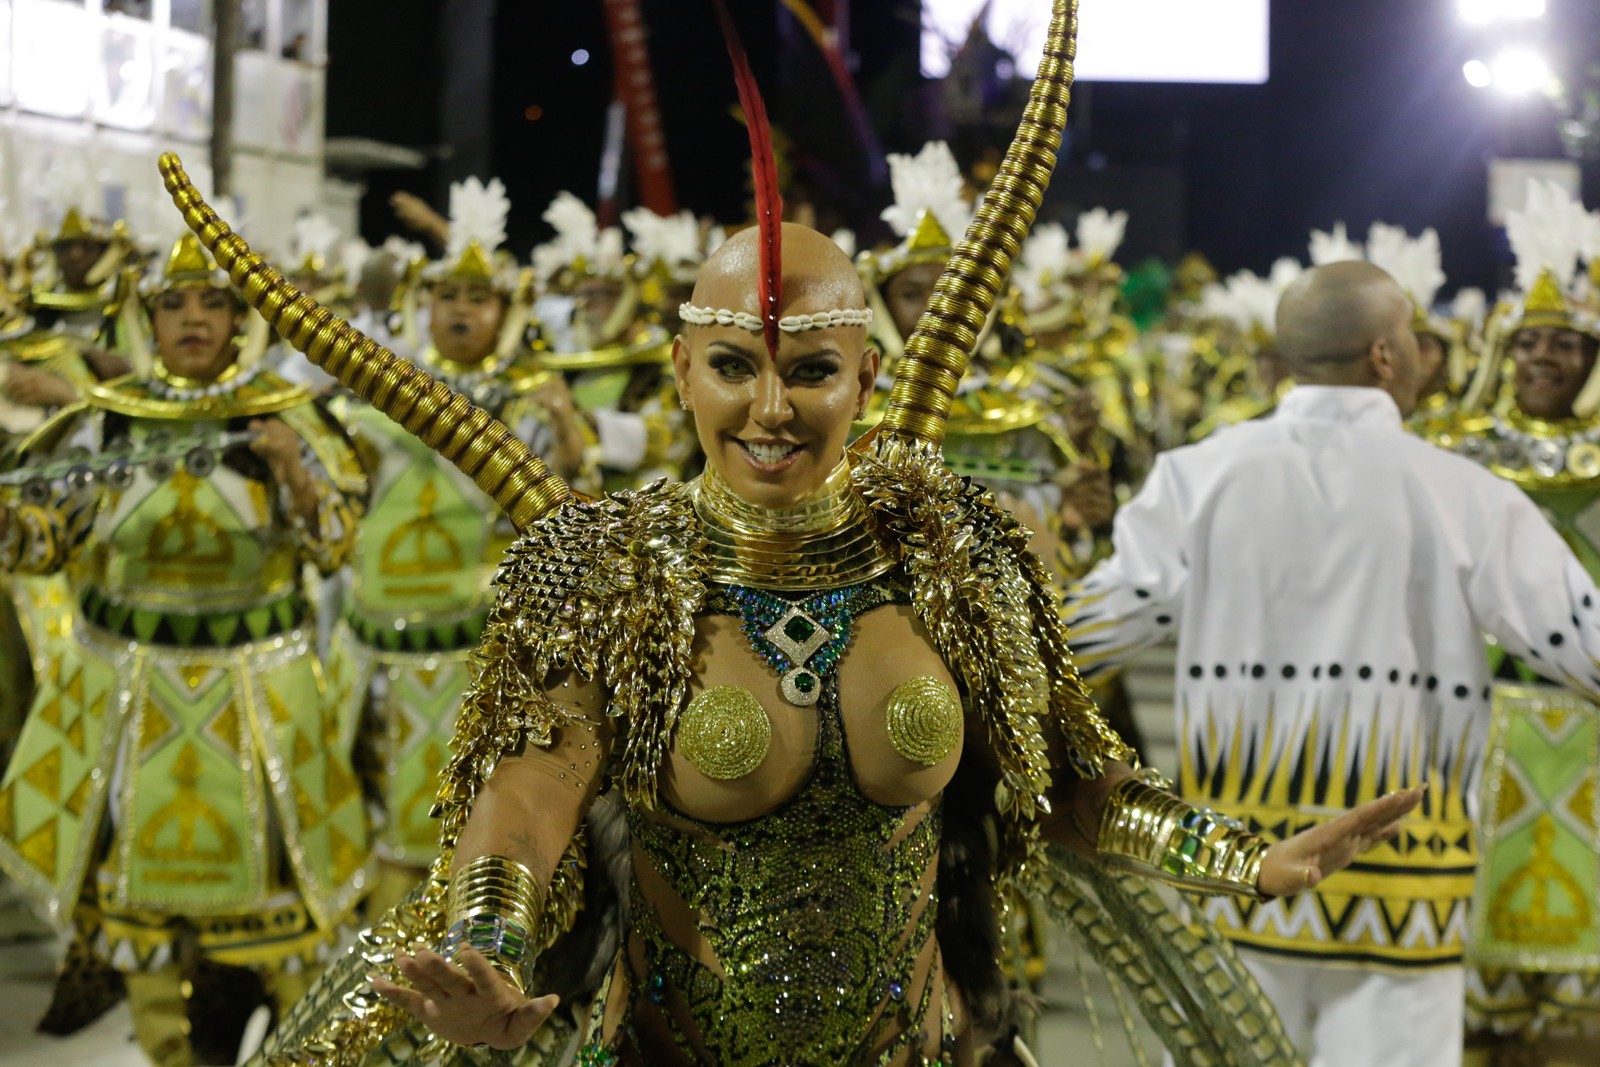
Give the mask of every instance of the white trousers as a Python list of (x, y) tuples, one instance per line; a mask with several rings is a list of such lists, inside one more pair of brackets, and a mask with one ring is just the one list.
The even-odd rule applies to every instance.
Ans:
[(1310, 1067), (1461, 1067), (1463, 1051), (1465, 972), (1461, 965), (1409, 973), (1343, 966), (1333, 967), (1256, 953), (1240, 945), (1237, 951), (1279, 1013), (1287, 1033)]

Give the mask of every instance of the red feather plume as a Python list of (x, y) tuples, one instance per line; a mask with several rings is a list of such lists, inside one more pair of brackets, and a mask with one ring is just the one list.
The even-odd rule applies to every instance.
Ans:
[(724, 0), (713, 0), (733, 67), (741, 106), (744, 113), (751, 147), (757, 220), (760, 245), (759, 303), (765, 340), (770, 355), (776, 359), (779, 337), (778, 321), (781, 304), (781, 243), (782, 206), (770, 127), (765, 107), (747, 57)]

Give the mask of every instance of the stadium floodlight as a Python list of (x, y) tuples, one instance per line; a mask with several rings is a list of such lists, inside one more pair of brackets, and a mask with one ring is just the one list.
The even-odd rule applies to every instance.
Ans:
[(1486, 24), (1501, 20), (1537, 19), (1546, 15), (1547, 0), (1458, 0), (1457, 6), (1458, 12), (1463, 20), (1475, 24)]
[(1510, 47), (1497, 55), (1490, 66), (1493, 87), (1498, 91), (1514, 96), (1521, 96), (1544, 89), (1550, 85), (1553, 77), (1551, 68), (1544, 58), (1535, 51), (1526, 47)]

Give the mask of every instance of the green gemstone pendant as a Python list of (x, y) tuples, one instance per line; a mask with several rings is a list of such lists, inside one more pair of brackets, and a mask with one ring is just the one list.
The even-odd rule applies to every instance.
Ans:
[(794, 667), (782, 675), (780, 688), (785, 699), (794, 706), (809, 707), (815, 704), (821, 695), (820, 677), (805, 665), (811, 656), (833, 639), (834, 635), (798, 607), (791, 605), (788, 611), (764, 633), (764, 637), (779, 649)]
[(784, 674), (780, 680), (780, 689), (786, 701), (798, 707), (810, 707), (817, 702), (821, 694), (820, 680), (815, 673), (803, 667), (798, 667)]

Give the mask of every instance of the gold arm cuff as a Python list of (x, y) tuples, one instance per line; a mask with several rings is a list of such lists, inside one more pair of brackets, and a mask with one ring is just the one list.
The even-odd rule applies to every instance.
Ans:
[(1257, 896), (1260, 868), (1269, 844), (1258, 836), (1228, 822), (1215, 812), (1197, 808), (1135, 776), (1119, 784), (1108, 798), (1099, 829), (1097, 848), (1103, 859), (1185, 888)]
[(447, 935), (440, 954), (454, 964), (469, 946), (481, 954), (521, 992), (526, 992), (527, 970), (532, 961), (532, 942), (543, 916), (543, 892), (527, 866), (506, 857), (492, 855), (473, 859), (449, 878), (446, 901)]

